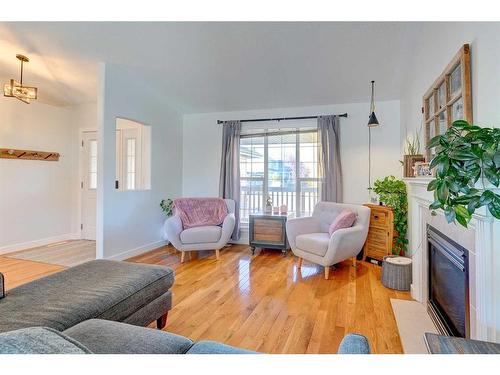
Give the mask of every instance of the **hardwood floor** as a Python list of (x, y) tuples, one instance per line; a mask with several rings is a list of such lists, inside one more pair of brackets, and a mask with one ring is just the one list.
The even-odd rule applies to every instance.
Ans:
[[(176, 277), (173, 289), (174, 301), (165, 330), (189, 337), (194, 340), (207, 339), (267, 353), (335, 353), (342, 338), (346, 333), (355, 332), (368, 336), (373, 353), (402, 353), (402, 348), (390, 303), (390, 298), (411, 299), (409, 293), (393, 291), (382, 286), (380, 282), (380, 268), (365, 262), (358, 262), (355, 269), (350, 260), (342, 263), (330, 271), (329, 280), (325, 280), (323, 268), (304, 261), (301, 269), (297, 269), (297, 260), (291, 254), (284, 258), (279, 252), (267, 251), (252, 256), (248, 246), (236, 245), (220, 251), (220, 260), (216, 261), (214, 252), (192, 252), (192, 260), (188, 255), (185, 263), (180, 264), (180, 255), (169, 245), (130, 259), (133, 262), (167, 265), (175, 269)], [(57, 271), (64, 267), (0, 257), (0, 271), (5, 274), (9, 288)]]
[(193, 253), (193, 260), (180, 264), (180, 254), (170, 247), (164, 247), (131, 259), (136, 262), (168, 265), (176, 270), (176, 279), (173, 289), (174, 301), (165, 330), (189, 337), (194, 340), (206, 339), (220, 341), (228, 344), (268, 353), (335, 353), (341, 340), (346, 333), (354, 332), (367, 335), (374, 353), (402, 353), (402, 348), (389, 298), (411, 299), (409, 293), (393, 291), (382, 286), (380, 282), (380, 267), (360, 261), (357, 267), (352, 267), (351, 259), (340, 264), (335, 270), (331, 269), (329, 281), (324, 279), (324, 268), (304, 261), (300, 270), (297, 266), (297, 260), (291, 254), (285, 258), (275, 251), (266, 251), (252, 256), (248, 246), (236, 245), (220, 251), (220, 260), (216, 262), (214, 252)]
[(28, 282), (59, 271), (65, 269), (65, 267), (45, 263), (9, 258), (0, 255), (0, 272), (4, 274), (5, 282), (5, 289), (7, 290)]

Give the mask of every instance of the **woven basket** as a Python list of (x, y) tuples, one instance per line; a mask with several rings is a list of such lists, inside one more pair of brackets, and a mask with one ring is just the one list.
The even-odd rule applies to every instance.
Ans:
[(382, 269), (382, 283), (385, 287), (397, 290), (404, 291), (409, 291), (412, 280), (412, 263), (410, 258), (403, 257), (397, 256), (387, 256), (383, 258)]

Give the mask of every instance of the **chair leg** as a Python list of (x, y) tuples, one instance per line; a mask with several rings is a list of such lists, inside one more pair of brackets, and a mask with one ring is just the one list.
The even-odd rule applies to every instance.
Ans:
[(298, 256), (298, 261), (297, 268), (300, 269), (301, 269), (303, 259), (299, 257)]
[(330, 267), (329, 266), (325, 266), (324, 269), (324, 275), (326, 280), (330, 279), (329, 278)]
[(357, 259), (355, 255), (353, 258), (352, 256), (352, 263), (353, 267), (357, 267)]
[(181, 263), (184, 263), (185, 259), (185, 251), (181, 251)]
[(216, 260), (219, 260), (220, 253), (220, 249), (216, 249), (215, 251), (216, 255)]

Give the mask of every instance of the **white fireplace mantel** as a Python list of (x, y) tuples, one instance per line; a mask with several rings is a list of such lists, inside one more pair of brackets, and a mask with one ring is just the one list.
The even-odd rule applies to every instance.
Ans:
[(433, 193), (427, 191), (427, 185), (433, 178), (405, 178), (408, 189), (409, 213), (409, 252), (413, 261), (413, 279), (411, 289), (412, 298), (427, 305), (428, 293), (428, 255), (426, 233), (426, 227), (429, 222), (469, 251), (469, 266), (470, 326), (471, 338), (480, 340), (500, 342), (500, 221), (496, 220), (484, 209), (479, 210), (473, 216), (467, 230), (459, 225), (447, 223), (441, 210), (436, 211), (437, 215), (433, 217), (428, 208), (433, 200)]

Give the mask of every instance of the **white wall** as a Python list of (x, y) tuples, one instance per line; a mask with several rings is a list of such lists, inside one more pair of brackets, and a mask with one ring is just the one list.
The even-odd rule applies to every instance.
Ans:
[[(97, 256), (106, 258), (122, 259), (163, 245), (162, 227), (164, 216), (159, 206), (161, 199), (180, 195), (182, 186), (182, 117), (173, 110), (160, 94), (151, 90), (146, 83), (138, 79), (136, 72), (117, 65), (101, 64), (100, 71), (100, 90), (98, 94), (99, 141), (99, 154), (103, 157), (99, 159), (98, 171), (101, 178), (98, 182)], [(137, 191), (118, 191), (114, 189), (115, 173), (115, 117), (127, 118), (151, 126), (152, 143), (151, 148), (152, 157), (151, 164), (151, 190)]]
[[(413, 61), (415, 62), (408, 73), (408, 81), (403, 92), (401, 103), (402, 125), (402, 138), (407, 128), (411, 131), (420, 127), (421, 119), (422, 96), (446, 66), (461, 46), (465, 43), (471, 44), (471, 70), (473, 113), (473, 122), (479, 126), (500, 127), (500, 66), (500, 23), (441, 23), (427, 25), (421, 30), (415, 46)], [(484, 256), (490, 264), (492, 279), (490, 283), (495, 286), (493, 294), (500, 295), (500, 256), (498, 251), (490, 258), (477, 252), (476, 257)], [(495, 315), (491, 320), (488, 316), (487, 321), (494, 321), (494, 326), (487, 328), (492, 332), (496, 332), (496, 340), (499, 341), (500, 311), (498, 304), (492, 308)], [(490, 238), (495, 244), (500, 238), (500, 233), (494, 231)], [(493, 304), (499, 301), (487, 301)], [(485, 261), (476, 260), (477, 263)]]
[[(302, 116), (348, 112), (348, 118), (341, 118), (341, 153), (343, 173), (343, 186), (344, 202), (355, 203), (367, 203), (369, 199), (368, 190), (368, 131), (367, 124), (369, 107), (368, 103), (349, 104), (273, 109), (185, 115), (183, 131), (183, 187), (182, 192), (184, 196), (218, 196), (218, 190), (221, 152), (222, 126), (217, 124), (217, 120), (261, 118), (289, 116)], [(402, 169), (399, 162), (401, 158), (400, 149), (400, 101), (377, 102), (376, 113), (382, 126), (372, 129), (372, 181), (379, 177), (390, 175), (401, 177)], [(307, 120), (314, 125), (316, 120)]]
[(66, 108), (56, 107), (35, 102), (28, 105), (15, 99), (1, 98), (0, 103), (0, 147), (59, 152), (61, 156), (59, 161), (53, 162), (22, 160), (0, 159), (0, 253), (8, 252), (70, 238), (75, 236), (73, 201), (74, 197), (73, 174), (76, 160), (77, 132), (71, 121), (71, 111)]
[(410, 133), (420, 128), (422, 119), (421, 109), (423, 95), (441, 73), (463, 44), (469, 43), (471, 47), (472, 98), (473, 106), (473, 117), (474, 123), (484, 126), (500, 126), (500, 111), (498, 110), (500, 101), (500, 70), (499, 66), (500, 56), (500, 23), (426, 23), (418, 36), (413, 53), (413, 63), (408, 72), (401, 100), (402, 130), (402, 137), (405, 138), (406, 128)]

